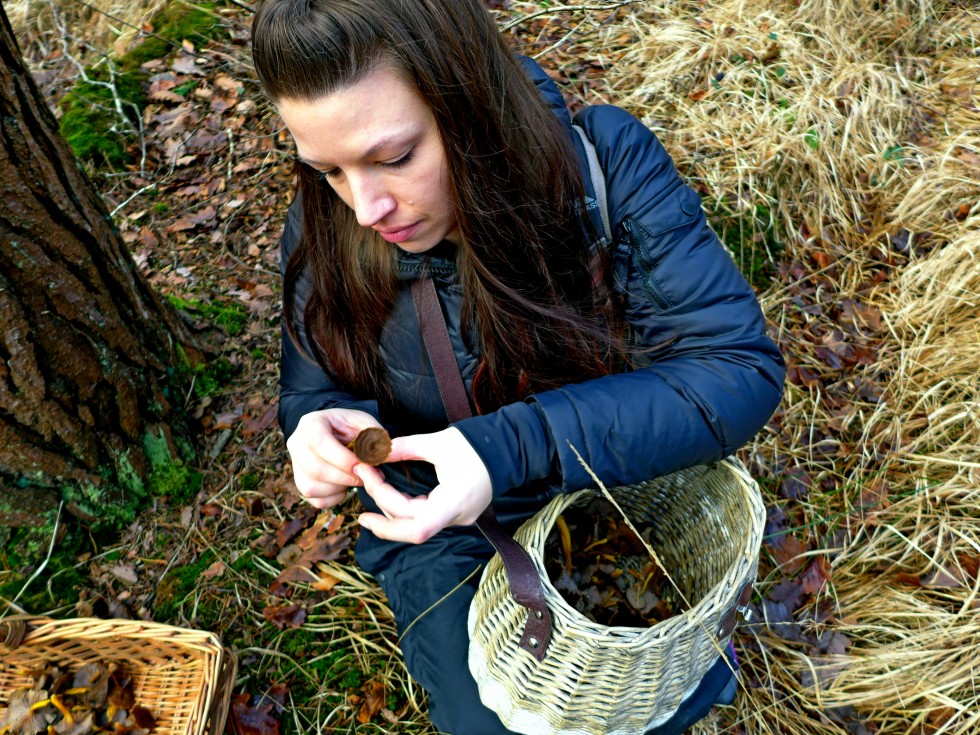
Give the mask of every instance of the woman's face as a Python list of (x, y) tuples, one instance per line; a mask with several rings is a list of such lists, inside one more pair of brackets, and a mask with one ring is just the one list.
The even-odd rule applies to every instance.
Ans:
[(313, 101), (284, 99), (278, 102), (279, 112), (295, 141), (301, 160), (320, 172), (339, 197), (353, 209), (360, 225), (377, 230), (384, 239), (409, 252), (423, 253), (445, 239), (460, 244), (459, 232), (449, 193), (449, 179), (446, 155), (433, 115), (415, 88), (389, 67), (383, 64), (358, 82)]

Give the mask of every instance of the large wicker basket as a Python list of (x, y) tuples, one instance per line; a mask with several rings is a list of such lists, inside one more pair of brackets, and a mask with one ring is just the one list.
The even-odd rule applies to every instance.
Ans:
[(47, 663), (72, 670), (93, 662), (121, 662), (133, 682), (136, 703), (149, 709), (156, 721), (155, 735), (217, 735), (223, 732), (237, 668), (235, 655), (223, 648), (215, 634), (149, 622), (84, 618), (59, 620), (30, 616), (15, 616), (0, 620), (0, 718), (4, 714), (10, 693), (19, 687), (31, 685), (32, 680), (25, 670), (39, 668)]
[(526, 548), (542, 580), (544, 596), (553, 621), (552, 640), (542, 663), (518, 646), (528, 611), (513, 600), (499, 554), (489, 562), (469, 611), (469, 664), (484, 703), (496, 712), (508, 729), (530, 735), (634, 735), (669, 720), (718, 657), (730, 638), (737, 612), (746, 604), (756, 575), (765, 515), (760, 489), (739, 461), (731, 459), (717, 464), (692, 468), (644, 483), (611, 489), (611, 493), (639, 530), (650, 528), (650, 543), (692, 608), (649, 628), (607, 627), (594, 623), (569, 606), (549, 581), (543, 562), (544, 545), (558, 516), (568, 507), (585, 501), (596, 489), (558, 497), (517, 531), (514, 538)]

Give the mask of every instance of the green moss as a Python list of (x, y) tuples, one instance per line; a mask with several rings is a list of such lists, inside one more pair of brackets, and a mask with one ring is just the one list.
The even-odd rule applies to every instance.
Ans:
[(141, 68), (145, 62), (169, 56), (186, 38), (197, 46), (226, 33), (213, 12), (216, 4), (202, 3), (196, 7), (184, 2), (173, 2), (166, 5), (151, 21), (155, 33), (118, 59), (105, 58), (98, 63), (85, 69), (85, 79), (80, 80), (67, 92), (59, 103), (62, 114), (59, 125), (62, 134), (79, 158), (97, 166), (122, 167), (129, 159), (129, 148), (135, 141), (135, 131), (147, 102), (145, 88), (150, 74)]
[(223, 387), (229, 383), (235, 372), (234, 366), (225, 358), (220, 358), (197, 371), (197, 378), (195, 382), (195, 392), (201, 398), (215, 394)]
[(249, 472), (251, 473), (244, 473), (238, 480), (241, 491), (248, 492), (255, 490), (258, 486), (260, 482), (260, 478), (257, 473)]
[(235, 561), (230, 564), (230, 568), (234, 571), (240, 573), (245, 573), (250, 571), (253, 563), (252, 552), (247, 552), (240, 555)]
[[(116, 63), (105, 59), (99, 65), (85, 70), (89, 81), (81, 80), (68, 91), (59, 103), (62, 113), (59, 125), (62, 134), (80, 159), (99, 165), (105, 164), (113, 168), (122, 166), (128, 158), (127, 149), (135, 139), (134, 131), (147, 100), (142, 87), (146, 74), (118, 71)], [(113, 71), (108, 70), (111, 63)]]
[(151, 20), (154, 35), (148, 37), (124, 55), (124, 68), (139, 68), (143, 63), (163, 57), (172, 52), (184, 40), (190, 41), (195, 47), (200, 47), (209, 40), (216, 39), (227, 35), (214, 12), (220, 3), (199, 2), (192, 5), (184, 1), (169, 2)]
[[(230, 382), (235, 375), (236, 369), (227, 359), (222, 357), (207, 363), (192, 365), (183, 350), (178, 346), (178, 364), (174, 367), (168, 369), (169, 382), (175, 382), (179, 384), (189, 384), (193, 380), (194, 392), (200, 399), (214, 394)], [(189, 462), (193, 455), (193, 448), (187, 447), (178, 448), (191, 450), (183, 453)]]
[(173, 504), (185, 504), (199, 492), (203, 483), (203, 475), (189, 467), (181, 459), (174, 459), (153, 469), (150, 474), (149, 481), (149, 490), (151, 495), (155, 497), (167, 497)]
[(227, 303), (223, 304), (206, 302), (193, 298), (185, 299), (172, 295), (168, 295), (168, 299), (175, 308), (186, 312), (192, 315), (199, 315), (210, 320), (221, 327), (231, 336), (237, 336), (243, 331), (248, 320), (248, 314), (244, 308), (234, 303)]
[(154, 605), (154, 619), (161, 622), (170, 622), (176, 620), (179, 611), (186, 600), (195, 589), (199, 577), (214, 561), (213, 555), (209, 553), (203, 555), (195, 562), (189, 565), (172, 568), (158, 585)]
[(116, 470), (116, 476), (119, 483), (126, 493), (138, 501), (142, 501), (146, 496), (144, 483), (129, 459), (128, 452), (119, 457)]
[(140, 483), (138, 492), (129, 492), (112, 482), (97, 486), (88, 482), (79, 484), (63, 486), (61, 493), (66, 503), (80, 510), (83, 515), (95, 518), (89, 523), (94, 530), (118, 531), (132, 523), (147, 497)]
[(342, 689), (348, 689), (360, 687), (364, 681), (364, 675), (360, 670), (351, 668), (346, 670), (336, 686)]
[(322, 637), (307, 628), (288, 628), (278, 635), (278, 650), (285, 655), (300, 661), (312, 658), (316, 655), (316, 649), (323, 646)]
[(166, 214), (169, 210), (169, 205), (164, 202), (156, 202), (152, 208), (155, 213), (160, 214)]
[(191, 621), (196, 627), (206, 630), (217, 630), (226, 614), (229, 600), (227, 597), (220, 597), (208, 594), (203, 594), (197, 600), (189, 612)]
[(151, 471), (160, 468), (173, 461), (173, 458), (169, 443), (166, 437), (162, 432), (158, 433), (149, 430), (143, 437), (143, 447), (146, 458), (150, 465)]
[[(65, 531), (56, 544), (49, 559), (48, 554), (53, 530), (53, 518), (51, 527), (6, 529), (4, 542), (0, 547), (0, 598), (11, 600), (20, 595), (16, 603), (31, 613), (39, 614), (74, 603), (85, 581), (83, 575), (75, 568), (78, 555), (88, 546), (88, 540), (82, 529), (75, 526), (61, 526)], [(27, 582), (47, 558), (44, 570), (25, 587)]]
[(330, 650), (331, 642), (324, 640), (322, 633), (305, 628), (277, 630), (269, 626), (264, 632), (267, 637), (266, 646), (279, 652), (281, 656), (276, 659), (276, 675), (284, 675), (289, 679), (291, 692), (298, 701), (307, 701), (315, 697), (322, 697), (325, 690), (343, 690), (359, 688), (368, 677), (356, 666), (356, 660), (346, 648)]
[(709, 215), (709, 220), (722, 241), (731, 252), (744, 276), (755, 289), (762, 290), (768, 287), (776, 273), (775, 267), (779, 257), (784, 251), (783, 239), (780, 235), (768, 207), (758, 202), (751, 211), (734, 211), (722, 202)]

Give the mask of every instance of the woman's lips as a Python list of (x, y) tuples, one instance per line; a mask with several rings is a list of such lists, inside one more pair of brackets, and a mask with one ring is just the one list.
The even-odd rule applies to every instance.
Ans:
[(383, 230), (377, 230), (383, 239), (391, 243), (401, 243), (413, 237), (421, 226), (421, 222), (416, 223), (402, 228)]

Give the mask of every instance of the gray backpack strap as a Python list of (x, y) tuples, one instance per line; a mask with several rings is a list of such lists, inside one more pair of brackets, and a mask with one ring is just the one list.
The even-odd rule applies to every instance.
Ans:
[(612, 232), (609, 217), (604, 174), (600, 166), (594, 146), (580, 125), (572, 125), (580, 137), (585, 150), (592, 184), (599, 209), (606, 244), (612, 243)]

